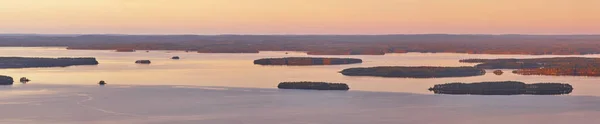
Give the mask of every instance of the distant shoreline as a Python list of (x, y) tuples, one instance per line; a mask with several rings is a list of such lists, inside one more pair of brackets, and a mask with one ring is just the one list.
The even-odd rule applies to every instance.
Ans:
[[(542, 54), (498, 54), (468, 53), (446, 52), (408, 52), (404, 53), (387, 53), (382, 55), (403, 54), (420, 54), (418, 53), (427, 54), (455, 54), (476, 55), (498, 55), (502, 56), (503, 55), (507, 56), (514, 55), (518, 55), (539, 56), (572, 56), (593, 55), (600, 55), (600, 53), (590, 54), (574, 54), (564, 55)], [(73, 51), (80, 50), (102, 51), (111, 51), (116, 52), (116, 50), (114, 49), (69, 49), (65, 46), (0, 46), (0, 48), (48, 48), (64, 50), (73, 50)], [(284, 50), (276, 51), (270, 50), (267, 50), (263, 51), (258, 51), (259, 53), (266, 52), (281, 52), (298, 53), (302, 53), (308, 55), (313, 55), (315, 54), (308, 54), (308, 51), (288, 51)], [(180, 50), (158, 49), (136, 49), (139, 51), (167, 51), (180, 52), (184, 52), (187, 50)], [(257, 54), (255, 53), (238, 53), (241, 54)], [(339, 56), (337, 55), (324, 55), (327, 56)], [(196, 52), (194, 51), (187, 51), (190, 52)], [(368, 56), (374, 56), (372, 55), (365, 55)], [(373, 55), (376, 56), (381, 56), (379, 55)], [(10, 57), (8, 56), (2, 56), (5, 57)], [(235, 53), (230, 53), (233, 54), (237, 54)]]
[(452, 53), (530, 55), (577, 55), (600, 54), (600, 45), (596, 43), (600, 40), (600, 35), (458, 35), (436, 34), (421, 34), (419, 35), (66, 35), (0, 35), (0, 46), (42, 47), (46, 46), (57, 47), (65, 47), (69, 49), (108, 50), (126, 49), (145, 50), (179, 50), (203, 53), (256, 53), (260, 51), (306, 51), (311, 55), (384, 55), (390, 53), (405, 53), (410, 52), (433, 53)]

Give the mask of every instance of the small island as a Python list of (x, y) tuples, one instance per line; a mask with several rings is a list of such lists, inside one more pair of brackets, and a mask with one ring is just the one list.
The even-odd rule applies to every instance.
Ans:
[(119, 52), (134, 52), (137, 50), (133, 49), (117, 49), (114, 51)]
[(31, 81), (31, 80), (25, 77), (22, 77), (18, 80), (22, 83), (26, 83)]
[(289, 57), (287, 58), (269, 58), (254, 60), (254, 64), (261, 65), (287, 65), (298, 66), (319, 65), (332, 65), (349, 64), (362, 63), (362, 59), (346, 58), (319, 58), (299, 57)]
[(137, 64), (151, 64), (151, 61), (149, 60), (138, 60), (134, 62)]
[(492, 72), (496, 75), (502, 75), (504, 72), (501, 70), (496, 70)]
[(8, 76), (0, 75), (0, 85), (12, 85), (14, 81), (12, 77)]
[(556, 83), (546, 83), (526, 84), (522, 82), (512, 81), (500, 81), (498, 82), (488, 82), (466, 83), (456, 83), (438, 84), (428, 90), (432, 91), (437, 94), (460, 94), (483, 95), (520, 95), (524, 94), (533, 95), (555, 95), (568, 94), (572, 92), (573, 88), (570, 84)]
[(434, 78), (455, 77), (464, 77), (484, 75), (486, 73), (485, 70), (472, 67), (430, 67), (426, 66), (414, 67), (390, 66), (383, 66), (381, 67), (357, 68), (351, 68), (342, 70), (340, 73), (347, 76), (365, 76), (386, 77), (390, 77), (413, 78)]
[(315, 90), (348, 90), (350, 89), (348, 85), (344, 83), (337, 83), (317, 82), (308, 82), (305, 81), (301, 82), (283, 82), (279, 83), (278, 88), (281, 89), (296, 89)]
[(37, 58), (15, 57), (0, 57), (0, 69), (9, 68), (25, 68), (46, 67), (65, 67), (79, 65), (99, 65), (98, 61), (94, 58)]
[(472, 59), (460, 60), (460, 62), (471, 63), (482, 63), (475, 66), (475, 67), (483, 69), (518, 69), (512, 72), (514, 73), (524, 75), (541, 75), (564, 76), (600, 76), (600, 58), (594, 58), (572, 57), (559, 57), (555, 58), (547, 58), (525, 59)]

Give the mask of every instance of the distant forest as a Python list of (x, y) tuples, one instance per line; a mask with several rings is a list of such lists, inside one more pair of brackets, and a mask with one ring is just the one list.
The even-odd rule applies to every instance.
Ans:
[(434, 34), (412, 35), (7, 35), (0, 35), (0, 46), (62, 46), (71, 49), (87, 49), (110, 50), (124, 49), (147, 50), (184, 50), (205, 53), (256, 53), (260, 51), (305, 51), (313, 55), (382, 55), (388, 53), (423, 52), (435, 52), (482, 54), (522, 54), (539, 55), (546, 54), (563, 55), (596, 54), (600, 53), (600, 35), (456, 35)]

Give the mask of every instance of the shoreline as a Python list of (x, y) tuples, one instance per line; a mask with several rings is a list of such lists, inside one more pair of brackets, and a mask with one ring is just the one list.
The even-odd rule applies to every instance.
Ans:
[[(401, 54), (414, 53), (418, 53), (429, 54), (427, 53), (436, 54), (442, 53), (453, 54), (457, 54), (478, 55), (504, 55), (508, 56), (513, 55), (518, 55), (541, 56), (573, 56), (596, 55), (600, 55), (600, 53), (578, 54), (536, 54), (504, 53), (479, 53), (457, 52), (425, 52), (411, 51), (398, 53), (396, 52), (392, 52), (380, 54), (313, 54), (309, 53), (312, 51), (306, 51), (284, 50), (258, 50), (258, 52), (199, 52), (194, 50), (172, 49), (136, 49), (135, 53), (137, 50), (142, 51), (180, 51), (184, 52), (188, 51), (192, 53), (197, 53), (208, 54), (212, 53), (239, 54), (257, 54), (261, 52), (288, 52), (305, 53), (306, 55), (319, 56), (381, 56), (391, 54)], [(62, 47), (68, 50), (94, 50), (111, 51), (115, 51), (116, 53), (116, 49), (94, 49), (78, 48), (74, 48)], [(44, 46), (34, 46), (37, 47), (44, 48)], [(0, 46), (0, 47), (4, 47), (5, 46)]]
[[(259, 50), (259, 53), (230, 53), (226, 52), (220, 53), (199, 53), (196, 51), (192, 51), (186, 52), (186, 50), (172, 49), (135, 49), (140, 51), (131, 52), (133, 53), (149, 51), (174, 52), (190, 53), (205, 54), (259, 54), (263, 52), (287, 52), (300, 53), (305, 54), (311, 56), (386, 56), (390, 55), (409, 54), (447, 54), (470, 55), (483, 55), (506, 56), (533, 56), (537, 57), (550, 56), (561, 56), (570, 57), (585, 56), (600, 55), (600, 53), (584, 54), (507, 54), (497, 53), (499, 54), (493, 53), (476, 53), (454, 52), (415, 52), (393, 53), (387, 53), (380, 55), (365, 54), (357, 55), (350, 55), (328, 54), (330, 55), (324, 54), (308, 54), (309, 51), (305, 51), (283, 50)], [(0, 48), (50, 48), (60, 50), (84, 51), (103, 51), (116, 52), (116, 49), (68, 49), (68, 46), (0, 46)], [(17, 56), (3, 56), (6, 57), (19, 57)], [(120, 53), (129, 53), (127, 52), (117, 52)]]

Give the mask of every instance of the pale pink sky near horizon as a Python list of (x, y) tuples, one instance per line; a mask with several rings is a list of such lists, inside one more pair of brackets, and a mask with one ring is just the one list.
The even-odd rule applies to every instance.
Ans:
[(0, 33), (78, 34), (106, 33), (111, 34), (417, 34), (436, 33), (459, 34), (600, 34), (600, 0), (0, 0)]

